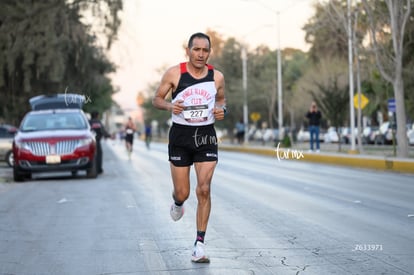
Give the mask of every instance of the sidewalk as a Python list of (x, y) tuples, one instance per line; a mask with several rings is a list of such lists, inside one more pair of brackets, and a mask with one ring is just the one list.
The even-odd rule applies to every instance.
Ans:
[(350, 145), (341, 145), (341, 151), (338, 151), (338, 144), (321, 144), (321, 149), (319, 153), (313, 152), (309, 152), (309, 143), (299, 143), (295, 144), (290, 148), (275, 147), (272, 143), (263, 144), (259, 143), (250, 143), (246, 145), (231, 144), (229, 141), (223, 141), (219, 146), (220, 150), (244, 152), (272, 156), (282, 160), (293, 160), (308, 161), (329, 164), (348, 166), (352, 167), (378, 170), (399, 172), (406, 173), (414, 173), (414, 148), (410, 146), (409, 159), (395, 158), (392, 146), (365, 146), (362, 154), (350, 153)]

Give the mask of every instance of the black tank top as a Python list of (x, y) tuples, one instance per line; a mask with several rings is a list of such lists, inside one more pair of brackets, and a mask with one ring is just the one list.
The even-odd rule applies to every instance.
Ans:
[(172, 94), (172, 102), (183, 99), (185, 107), (183, 112), (177, 115), (172, 114), (172, 122), (180, 124), (194, 126), (206, 125), (214, 123), (214, 118), (213, 109), (215, 105), (215, 97), (217, 92), (214, 80), (214, 66), (207, 64), (208, 71), (205, 77), (198, 79), (194, 78), (187, 70), (186, 62), (182, 62), (180, 66), (181, 75), (176, 89)]

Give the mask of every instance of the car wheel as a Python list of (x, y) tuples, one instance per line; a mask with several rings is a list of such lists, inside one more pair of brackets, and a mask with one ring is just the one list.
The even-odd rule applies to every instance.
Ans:
[(97, 178), (98, 173), (97, 172), (97, 168), (96, 157), (94, 157), (90, 166), (86, 171), (86, 177), (89, 178)]
[(14, 152), (10, 151), (8, 152), (7, 152), (5, 160), (9, 167), (13, 167), (14, 163), (14, 160), (13, 153)]
[(15, 182), (20, 182), (24, 181), (25, 177), (25, 174), (21, 171), (19, 169), (15, 164), (13, 167), (13, 178)]

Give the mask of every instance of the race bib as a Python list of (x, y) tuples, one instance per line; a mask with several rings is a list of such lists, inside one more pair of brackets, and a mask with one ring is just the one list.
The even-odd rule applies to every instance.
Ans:
[(206, 121), (208, 117), (208, 105), (196, 105), (192, 106), (189, 106), (185, 107), (183, 111), (184, 119), (189, 122), (197, 122)]
[(128, 134), (132, 134), (135, 132), (131, 129), (127, 129), (126, 132)]

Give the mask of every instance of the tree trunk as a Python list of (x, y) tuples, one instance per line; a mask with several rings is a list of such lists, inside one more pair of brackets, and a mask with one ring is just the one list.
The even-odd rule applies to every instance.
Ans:
[(408, 143), (406, 129), (406, 118), (404, 98), (404, 92), (403, 81), (401, 75), (402, 74), (398, 74), (393, 83), (394, 93), (396, 104), (396, 111), (397, 133), (397, 156), (400, 157), (407, 158), (409, 154), (408, 153)]

